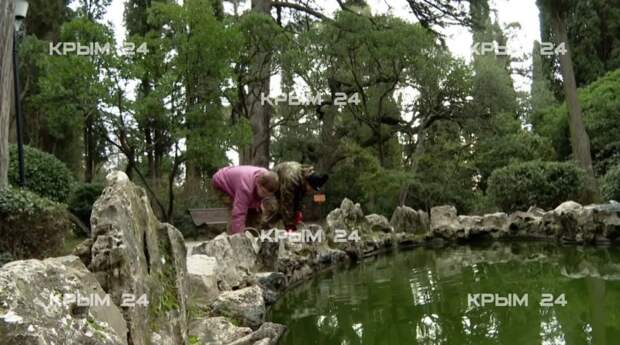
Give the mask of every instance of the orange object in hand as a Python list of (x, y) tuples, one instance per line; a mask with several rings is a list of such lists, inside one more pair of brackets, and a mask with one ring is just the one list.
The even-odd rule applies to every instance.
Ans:
[(316, 193), (318, 194), (314, 194), (313, 199), (314, 202), (320, 204), (325, 202), (326, 201), (326, 197), (325, 194), (321, 193)]

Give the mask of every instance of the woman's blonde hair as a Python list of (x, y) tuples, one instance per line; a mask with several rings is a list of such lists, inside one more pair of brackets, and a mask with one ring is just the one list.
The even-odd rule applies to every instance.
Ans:
[(274, 193), (278, 191), (279, 189), (279, 180), (278, 176), (275, 172), (269, 171), (266, 172), (260, 176), (259, 180), (259, 184), (265, 188), (268, 192)]
[(269, 223), (274, 221), (277, 217), (279, 210), (279, 204), (277, 198), (272, 196), (262, 199), (261, 203), (262, 219), (263, 223)]

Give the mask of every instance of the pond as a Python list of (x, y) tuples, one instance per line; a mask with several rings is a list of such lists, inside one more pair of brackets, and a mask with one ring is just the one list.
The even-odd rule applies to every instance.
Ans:
[(563, 246), (545, 243), (497, 243), (436, 249), (425, 247), (393, 253), (349, 267), (323, 272), (311, 280), (287, 292), (269, 311), (269, 320), (285, 324), (290, 328), (279, 344), (343, 344), (383, 344), (618, 344), (620, 340), (620, 248)]

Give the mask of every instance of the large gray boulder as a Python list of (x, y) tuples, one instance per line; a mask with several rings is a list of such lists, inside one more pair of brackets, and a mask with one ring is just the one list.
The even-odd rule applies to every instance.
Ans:
[[(152, 210), (145, 191), (131, 182), (123, 172), (115, 171), (107, 175), (107, 185), (99, 199), (95, 202), (91, 216), (92, 236), (91, 258), (88, 267), (95, 275), (103, 288), (117, 305), (125, 305), (123, 315), (129, 327), (129, 342), (134, 345), (149, 345), (153, 342), (160, 344), (187, 344), (187, 309), (188, 287), (186, 261), (186, 249), (182, 234), (170, 224), (159, 222)], [(139, 303), (147, 298), (149, 303)]]
[(583, 206), (573, 201), (568, 201), (563, 203), (553, 210), (544, 214), (541, 221), (541, 230), (546, 236), (556, 238), (563, 241), (582, 243), (606, 243), (617, 240), (620, 235), (620, 206), (616, 204), (608, 204)]
[(544, 212), (526, 212), (518, 211), (511, 214), (508, 219), (507, 228), (507, 236), (516, 237), (532, 237), (534, 238), (543, 237), (542, 230), (542, 217), (544, 216)]
[(498, 213), (486, 214), (482, 217), (481, 231), (485, 232), (490, 233), (495, 237), (500, 237), (505, 235), (508, 229), (508, 224), (509, 220), (507, 214), (502, 212), (496, 212)]
[[(391, 225), (385, 219), (375, 215), (370, 217), (370, 219), (365, 216), (359, 203), (354, 203), (350, 200), (346, 198), (342, 202), (340, 208), (334, 209), (326, 216), (326, 231), (329, 245), (345, 252), (351, 257), (358, 258), (369, 256), (391, 247), (393, 243)], [(380, 231), (373, 231), (375, 229)]]
[(423, 235), (427, 235), (429, 228), (429, 218), (427, 213), (423, 211), (418, 211), (406, 206), (398, 206), (393, 213), (390, 222), (396, 233), (411, 233)]
[(256, 240), (249, 233), (230, 235), (224, 233), (211, 240), (201, 243), (193, 248), (192, 254), (201, 254), (216, 258), (217, 264), (216, 273), (219, 289), (223, 291), (235, 289), (247, 286), (251, 282), (251, 278), (258, 265), (257, 249), (254, 243)]
[(370, 231), (368, 220), (366, 219), (359, 203), (355, 203), (346, 197), (341, 203), (340, 208), (333, 209), (326, 217), (327, 228), (326, 229), (328, 234), (332, 234), (337, 230), (357, 231), (361, 233), (366, 233)]
[(465, 232), (459, 221), (456, 208), (453, 206), (443, 205), (445, 206), (436, 206), (431, 209), (430, 222), (430, 227), (432, 235), (447, 239), (454, 239), (458, 237), (463, 237), (464, 234), (459, 235), (457, 232)]
[(392, 226), (385, 216), (380, 215), (376, 214), (371, 214), (366, 216), (365, 217), (367, 221), (371, 231), (376, 232), (391, 233), (395, 231)]
[(252, 333), (252, 329), (248, 327), (240, 327), (236, 326), (224, 317), (213, 317), (192, 321), (190, 327), (189, 336), (195, 340), (194, 345), (227, 345), (243, 337)]
[(250, 327), (254, 329), (258, 328), (264, 321), (266, 311), (265, 304), (263, 297), (263, 290), (259, 287), (255, 285), (253, 286), (233, 291), (226, 291), (220, 294), (212, 304), (212, 311), (214, 315), (223, 316), (237, 321), (239, 325)]
[(287, 285), (287, 281), (286, 277), (283, 273), (279, 272), (260, 272), (256, 273), (254, 277), (257, 285), (261, 287), (263, 292), (263, 296), (266, 304), (269, 305), (275, 303), (281, 292), (283, 292)]
[(261, 325), (259, 329), (254, 332), (234, 341), (227, 345), (277, 345), (280, 338), (286, 330), (286, 326), (280, 324), (268, 322), (266, 322)]
[(591, 214), (592, 220), (596, 227), (597, 236), (600, 236), (608, 239), (611, 241), (618, 241), (620, 238), (620, 203), (614, 202), (613, 203), (597, 205), (590, 205), (585, 207), (586, 211)]
[(480, 238), (478, 237), (497, 238), (502, 237), (506, 232), (508, 221), (508, 216), (504, 213), (494, 213), (492, 214), (486, 214), (482, 216), (470, 215), (467, 216), (463, 215), (457, 217), (458, 221), (458, 225), (454, 225), (457, 229), (454, 234), (455, 234), (456, 238), (463, 239)]
[(189, 305), (202, 309), (207, 308), (220, 292), (217, 285), (217, 279), (216, 275), (217, 267), (217, 261), (215, 258), (206, 255), (196, 254), (187, 257), (187, 264), (189, 280)]
[(566, 201), (551, 211), (544, 214), (542, 218), (542, 231), (545, 236), (566, 241), (573, 241), (581, 243), (585, 241), (589, 242), (593, 240), (595, 235), (593, 227), (594, 225), (591, 221), (591, 212), (584, 209), (582, 205), (573, 201)]
[(120, 309), (112, 303), (110, 298), (106, 302), (106, 294), (96, 279), (75, 255), (41, 260), (14, 261), (3, 266), (0, 270), (0, 344), (5, 345), (116, 345), (127, 344), (127, 327)]

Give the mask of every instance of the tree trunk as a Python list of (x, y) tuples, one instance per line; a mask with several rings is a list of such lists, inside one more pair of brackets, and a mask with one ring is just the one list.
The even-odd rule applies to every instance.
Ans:
[[(414, 153), (411, 162), (410, 170), (414, 175), (417, 171), (419, 161), (422, 155), (424, 155), (426, 147), (425, 145), (426, 139), (426, 127), (423, 126), (417, 135), (417, 140)], [(399, 195), (399, 205), (403, 207), (406, 203), (411, 185), (411, 183), (406, 183), (400, 188)]]
[(11, 113), (13, 90), (12, 53), (13, 40), (14, 6), (14, 0), (9, 0), (0, 2), (0, 188), (8, 186), (8, 175), (9, 151), (8, 140), (10, 115)]
[(559, 53), (560, 65), (569, 117), (570, 139), (574, 158), (578, 163), (586, 172), (586, 187), (587, 189), (586, 202), (593, 202), (599, 199), (598, 187), (594, 175), (590, 147), (590, 140), (585, 128), (582, 112), (578, 98), (575, 77), (570, 49), (567, 36), (567, 31), (565, 18), (558, 8), (554, 8), (551, 15), (552, 27), (556, 45), (564, 44), (566, 49), (565, 54)]
[[(270, 143), (271, 135), (270, 131), (271, 109), (268, 103), (261, 104), (261, 94), (268, 98), (270, 85), (271, 65), (271, 52), (259, 52), (254, 59), (250, 67), (251, 75), (257, 77), (249, 85), (247, 98), (250, 123), (252, 130), (252, 140), (250, 148), (249, 157), (243, 157), (246, 159), (250, 158), (253, 165), (268, 167), (270, 159)], [(252, 10), (263, 14), (269, 16), (271, 11), (271, 4), (270, 0), (252, 0)]]

